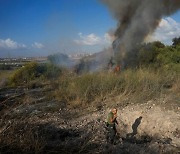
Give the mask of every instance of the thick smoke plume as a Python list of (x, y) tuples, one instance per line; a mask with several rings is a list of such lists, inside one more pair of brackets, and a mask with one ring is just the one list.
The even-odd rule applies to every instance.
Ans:
[(179, 9), (180, 9), (180, 0), (100, 0), (108, 6), (113, 15), (118, 21), (118, 26), (114, 34), (116, 39), (113, 43), (113, 46), (117, 63), (121, 64), (123, 63), (127, 63), (125, 60), (126, 56), (129, 55), (129, 54), (133, 56), (133, 50), (144, 41), (145, 38), (155, 30), (159, 23), (162, 18), (162, 17), (171, 15)]

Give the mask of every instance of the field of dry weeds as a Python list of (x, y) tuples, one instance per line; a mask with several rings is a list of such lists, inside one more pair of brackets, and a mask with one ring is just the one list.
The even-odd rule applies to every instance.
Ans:
[[(110, 74), (89, 74), (78, 76), (70, 74), (63, 75), (55, 80), (46, 80), (42, 81), (36, 80), (26, 83), (12, 87), (8, 86), (1, 87), (0, 92), (0, 153), (92, 153), (154, 153), (178, 153), (180, 146), (179, 138), (180, 138), (179, 124), (180, 116), (179, 110), (180, 108), (179, 103), (180, 99), (179, 94), (179, 77), (174, 75), (165, 76), (160, 73), (155, 73), (143, 70), (133, 71), (129, 70), (118, 75)], [(107, 131), (105, 124), (107, 114), (113, 106), (118, 109), (118, 118), (119, 124), (117, 127), (118, 132), (116, 145), (109, 145), (106, 140)]]

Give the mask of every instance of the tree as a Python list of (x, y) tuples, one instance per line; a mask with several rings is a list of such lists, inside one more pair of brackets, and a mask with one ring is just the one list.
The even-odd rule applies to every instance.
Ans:
[(48, 56), (48, 60), (53, 64), (57, 65), (68, 66), (70, 61), (69, 57), (65, 54), (59, 53), (56, 54)]
[(178, 38), (173, 38), (173, 41), (172, 39), (173, 44), (171, 45), (175, 46), (180, 45), (180, 37)]
[(140, 66), (144, 65), (146, 66), (151, 64), (155, 64), (157, 59), (157, 57), (159, 53), (159, 49), (164, 49), (165, 47), (165, 45), (159, 41), (155, 41), (155, 42), (145, 44), (140, 47), (138, 55), (138, 63)]

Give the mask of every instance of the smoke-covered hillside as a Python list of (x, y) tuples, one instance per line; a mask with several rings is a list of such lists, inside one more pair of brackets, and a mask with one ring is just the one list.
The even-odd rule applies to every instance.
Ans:
[[(24, 44), (20, 44), (10, 39), (0, 39), (0, 50), (10, 51), (30, 49), (43, 50), (47, 51), (53, 48), (57, 51), (67, 51), (67, 54), (58, 53), (49, 55), (46, 59), (42, 58), (38, 61), (33, 58), (29, 58), (17, 65), (16, 59), (9, 58), (1, 59), (0, 70), (0, 154), (22, 154), (50, 154), (54, 153), (67, 154), (93, 154), (97, 153), (108, 154), (180, 154), (180, 38), (178, 32), (170, 45), (164, 44), (160, 41), (150, 42), (148, 43), (144, 41), (155, 31), (163, 17), (171, 15), (180, 9), (180, 0), (100, 0), (98, 6), (104, 4), (109, 10), (117, 22), (117, 27), (110, 32), (113, 42), (111, 46), (107, 47), (109, 43), (106, 39), (107, 33), (103, 36), (103, 27), (98, 25), (98, 17), (102, 17), (106, 23), (107, 18), (103, 18), (102, 7), (95, 7), (90, 5), (91, 0), (75, 1), (48, 1), (48, 7), (45, 0), (40, 6), (42, 1), (38, 0), (35, 5), (31, 3), (35, 1), (28, 1), (28, 7), (23, 7), (9, 1), (0, 1), (0, 21), (6, 21), (0, 28), (8, 28), (8, 35), (0, 35), (9, 37), (12, 27), (5, 24), (13, 19), (19, 25), (15, 28), (14, 34), (21, 29), (21, 24), (33, 19), (34, 25), (30, 24), (25, 26), (18, 38), (24, 38), (23, 36), (25, 29), (33, 33), (29, 35), (40, 39), (40, 35), (51, 38), (47, 41), (47, 46), (37, 42), (32, 43), (30, 48)], [(4, 15), (8, 16), (2, 18), (1, 12), (4, 8), (1, 5), (5, 6), (11, 4), (11, 9), (18, 6), (18, 9), (26, 20), (20, 21), (15, 13), (10, 19), (11, 12), (5, 9)], [(78, 39), (74, 34), (77, 28), (72, 26), (81, 27), (83, 32), (87, 29), (90, 31), (96, 27), (100, 28), (101, 37), (97, 36), (93, 33), (89, 35), (83, 35), (81, 32)], [(73, 56), (69, 54), (72, 50), (85, 50), (96, 49), (101, 46), (101, 51), (94, 54), (82, 56)], [(46, 17), (38, 19), (43, 19), (43, 25), (48, 22), (47, 26), (38, 26), (38, 20), (35, 22), (34, 18), (39, 17), (44, 13), (48, 17), (47, 9), (53, 10), (53, 16), (49, 15), (50, 20), (45, 20)], [(43, 7), (46, 3), (46, 8), (35, 11), (37, 6)], [(60, 2), (61, 6), (60, 13), (58, 10), (58, 5), (51, 7)], [(41, 32), (33, 35), (34, 29)], [(49, 33), (45, 33), (49, 29), (53, 30)], [(23, 39), (30, 44), (30, 40)], [(22, 1), (24, 6), (27, 1)], [(61, 19), (57, 14), (62, 14)], [(81, 10), (77, 9), (80, 4)], [(54, 38), (54, 43), (51, 42), (52, 38)], [(73, 24), (74, 19), (78, 20)], [(87, 10), (88, 14), (84, 14)], [(31, 13), (28, 13), (31, 8)], [(74, 40), (69, 41), (70, 38)]]

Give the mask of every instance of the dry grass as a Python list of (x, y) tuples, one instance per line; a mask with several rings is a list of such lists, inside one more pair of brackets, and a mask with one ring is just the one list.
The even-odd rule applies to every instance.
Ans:
[(0, 70), (0, 88), (1, 88), (7, 85), (8, 83), (8, 78), (12, 75), (14, 71), (12, 70)]
[(97, 99), (103, 99), (104, 97), (108, 97), (120, 95), (130, 95), (134, 97), (139, 100), (144, 99), (148, 100), (157, 97), (162, 93), (168, 90), (173, 88), (173, 92), (179, 93), (179, 79), (178, 74), (174, 74), (169, 72), (154, 71), (149, 69), (145, 69), (131, 70), (129, 69), (117, 75), (112, 73), (102, 73), (86, 74), (79, 76), (69, 76), (61, 77), (57, 83), (58, 85), (54, 93), (55, 96), (58, 100), (67, 102), (73, 104), (73, 102), (78, 105), (82, 105), (87, 104), (96, 100)]
[[(105, 99), (111, 99), (119, 96), (124, 99), (131, 98), (132, 102), (139, 102), (141, 103), (158, 97), (162, 94), (167, 93), (180, 94), (180, 82), (179, 74), (168, 72), (149, 70), (151, 69), (143, 69), (133, 70), (129, 69), (124, 71), (119, 74), (108, 73), (106, 72), (89, 74), (85, 74), (78, 76), (67, 72), (60, 76), (59, 79), (49, 81), (46, 86), (44, 81), (35, 79), (27, 84), (29, 89), (25, 92), (25, 96), (19, 98), (23, 100), (15, 99), (18, 103), (14, 106), (7, 108), (6, 113), (3, 117), (0, 118), (0, 151), (11, 152), (15, 151), (19, 153), (24, 153), (30, 151), (33, 153), (42, 153), (49, 148), (47, 142), (50, 141), (59, 140), (58, 149), (60, 152), (65, 153), (64, 149), (68, 150), (71, 148), (61, 148), (66, 145), (62, 138), (62, 134), (68, 134), (69, 130), (64, 130), (54, 127), (50, 124), (46, 125), (41, 125), (35, 122), (31, 124), (30, 120), (31, 116), (35, 116), (30, 111), (22, 112), (22, 114), (13, 115), (12, 110), (16, 107), (22, 105), (23, 109), (32, 105), (34, 108), (32, 112), (35, 110), (42, 111), (42, 114), (47, 113), (58, 113), (62, 104), (62, 108), (71, 107), (88, 107), (88, 112), (94, 105), (97, 107), (103, 105), (103, 107), (108, 107), (103, 104)], [(53, 103), (52, 98), (57, 100), (54, 105), (49, 103)], [(82, 145), (82, 149), (87, 149), (86, 145)], [(90, 140), (83, 140), (83, 144), (87, 142)], [(105, 101), (111, 105), (112, 101)], [(41, 87), (38, 91), (35, 87)], [(72, 112), (71, 118), (75, 117)], [(56, 138), (57, 134), (59, 134), (59, 138)], [(86, 114), (85, 110), (82, 114)], [(73, 136), (71, 132), (69, 136)], [(35, 91), (31, 90), (35, 88)], [(52, 92), (52, 96), (48, 96), (51, 94)], [(64, 119), (65, 116), (62, 114)]]
[(45, 144), (42, 136), (40, 136), (38, 130), (38, 126), (34, 125), (29, 125), (26, 120), (24, 120), (18, 119), (22, 122), (12, 121), (8, 121), (11, 123), (7, 123), (3, 126), (5, 127), (1, 127), (1, 131), (0, 136), (2, 140), (0, 140), (0, 151), (12, 152), (15, 151), (21, 153), (29, 151), (35, 151), (33, 152), (38, 153), (41, 151)]

